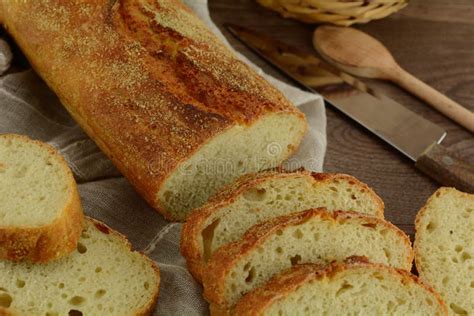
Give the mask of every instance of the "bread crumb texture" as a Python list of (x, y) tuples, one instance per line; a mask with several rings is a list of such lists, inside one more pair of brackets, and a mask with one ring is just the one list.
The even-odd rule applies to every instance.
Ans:
[(153, 262), (141, 254), (130, 250), (130, 245), (126, 239), (103, 224), (93, 220), (87, 219), (77, 249), (70, 256), (45, 264), (33, 264), (26, 262), (20, 262), (16, 263), (0, 259), (0, 315), (4, 310), (7, 314), (20, 315), (85, 315), (150, 315), (157, 298), (159, 285), (159, 274), (158, 269)]
[(348, 264), (333, 264), (327, 267), (323, 267), (315, 265), (303, 265), (297, 266), (275, 277), (264, 286), (246, 295), (238, 304), (233, 314), (241, 316), (248, 315), (434, 315), (438, 316), (447, 315), (446, 307), (438, 295), (429, 288), (421, 283), (408, 272), (380, 265), (365, 263), (352, 263)]
[(376, 263), (380, 263), (410, 271), (412, 264), (413, 254), (409, 238), (400, 230), (384, 220), (351, 212), (341, 212), (329, 213), (324, 209), (315, 209), (276, 218), (262, 223), (251, 228), (241, 240), (225, 245), (214, 253), (208, 263), (204, 277), (204, 295), (212, 303), (226, 307), (232, 307), (245, 294), (267, 282), (274, 275), (292, 266), (303, 263), (317, 263), (326, 264), (335, 260), (341, 262), (351, 256), (363, 256)]
[(417, 215), (416, 224), (415, 254), (416, 264), (421, 279), (433, 286), (441, 295), (448, 305), (450, 315), (474, 315), (474, 195), (461, 192), (453, 188), (440, 188), (430, 198)]
[(246, 175), (221, 190), (207, 203), (201, 208), (194, 211), (185, 224), (182, 233), (181, 247), (183, 254), (186, 258), (190, 270), (196, 278), (202, 279), (202, 272), (205, 268), (205, 264), (213, 253), (222, 246), (230, 242), (240, 239), (249, 228), (265, 220), (272, 218), (313, 208), (324, 207), (329, 211), (342, 210), (353, 211), (383, 218), (384, 207), (383, 202), (372, 189), (352, 176), (341, 174), (315, 173), (305, 171), (291, 172), (267, 171), (261, 173)]
[(59, 217), (66, 207), (73, 193), (71, 183), (75, 185), (72, 174), (64, 160), (53, 147), (30, 139), (24, 136), (8, 134), (0, 136), (0, 228), (14, 227), (23, 228), (39, 227), (50, 224)]

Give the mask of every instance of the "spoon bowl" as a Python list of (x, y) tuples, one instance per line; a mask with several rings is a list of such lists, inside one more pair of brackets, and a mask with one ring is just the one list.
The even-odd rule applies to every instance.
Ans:
[(353, 28), (323, 25), (317, 28), (313, 36), (313, 44), (315, 48), (326, 61), (343, 70), (351, 74), (362, 77), (379, 79), (390, 80), (417, 96), (445, 115), (461, 125), (470, 131), (474, 133), (474, 113), (449, 98), (433, 88), (429, 86), (401, 68), (387, 48), (378, 40), (363, 32)]

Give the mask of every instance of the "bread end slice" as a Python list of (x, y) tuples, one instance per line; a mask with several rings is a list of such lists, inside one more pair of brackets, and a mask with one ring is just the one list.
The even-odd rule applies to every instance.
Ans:
[(5, 134), (0, 136), (0, 258), (17, 261), (25, 259), (34, 262), (46, 262), (68, 255), (75, 249), (83, 227), (83, 214), (79, 195), (74, 178), (65, 160), (54, 147), (38, 141), (32, 140), (25, 136), (12, 134)]
[(352, 259), (342, 263), (335, 263), (325, 266), (310, 264), (298, 265), (276, 276), (263, 286), (249, 293), (240, 300), (231, 314), (244, 316), (269, 315), (284, 315), (289, 314), (308, 315), (323, 314), (398, 315), (420, 314), (427, 315), (447, 315), (446, 306), (438, 294), (407, 271), (396, 269), (379, 264), (372, 264), (364, 260)]
[(474, 195), (462, 192), (452, 188), (445, 187), (437, 190), (428, 200), (418, 213), (415, 225), (416, 232), (414, 245), (416, 266), (421, 279), (435, 288), (446, 302), (451, 315), (474, 315), (474, 199)]

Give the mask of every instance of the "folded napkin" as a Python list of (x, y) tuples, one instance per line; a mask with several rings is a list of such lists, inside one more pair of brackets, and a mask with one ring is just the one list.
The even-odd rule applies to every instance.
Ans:
[[(0, 133), (14, 133), (23, 134), (49, 143), (56, 147), (67, 160), (79, 184), (79, 189), (85, 213), (90, 216), (103, 221), (128, 237), (134, 248), (143, 251), (160, 265), (161, 275), (160, 296), (155, 315), (208, 315), (208, 306), (201, 296), (202, 288), (194, 280), (186, 269), (185, 262), (179, 251), (180, 232), (182, 224), (168, 222), (160, 215), (146, 204), (129, 183), (115, 168), (110, 161), (97, 147), (68, 114), (54, 94), (31, 69), (23, 72), (13, 73), (0, 77)], [(326, 145), (326, 120), (323, 102), (320, 97), (302, 91), (264, 74), (244, 57), (239, 56), (248, 63), (281, 91), (307, 115), (309, 130), (298, 153), (292, 158), (289, 166), (295, 168), (302, 166), (315, 171), (321, 171)], [(206, 0), (189, 0), (185, 1), (222, 40), (226, 40), (210, 19)], [(0, 41), (0, 63), (9, 59), (6, 45)]]

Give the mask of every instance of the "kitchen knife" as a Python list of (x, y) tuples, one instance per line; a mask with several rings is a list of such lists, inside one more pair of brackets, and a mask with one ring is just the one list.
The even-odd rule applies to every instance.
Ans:
[(417, 168), (443, 185), (452, 186), (467, 192), (474, 193), (474, 165), (463, 161), (440, 144), (446, 135), (445, 130), (412, 112), (396, 102), (381, 94), (371, 89), (362, 82), (330, 65), (324, 62), (312, 54), (307, 53), (268, 36), (236, 25), (226, 24), (227, 29), (248, 47), (300, 84), (309, 90), (321, 94), (327, 103), (333, 106), (366, 128), (415, 162)]

